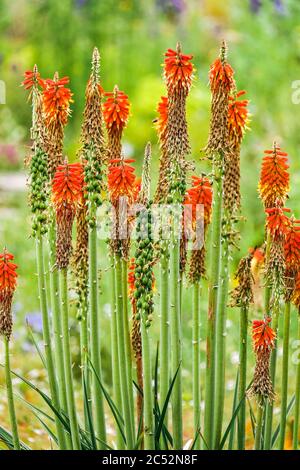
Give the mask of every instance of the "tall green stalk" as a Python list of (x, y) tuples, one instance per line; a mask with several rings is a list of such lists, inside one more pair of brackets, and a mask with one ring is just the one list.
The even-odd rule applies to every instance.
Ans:
[[(247, 338), (248, 316), (248, 308), (244, 306), (240, 308), (240, 339), (239, 362), (239, 372), (238, 395), (238, 403), (241, 403), (240, 408), (238, 416), (238, 450), (245, 450), (246, 412), (246, 401), (245, 397), (246, 391), (247, 364)], [(242, 399), (243, 401), (241, 404)]]
[[(115, 404), (120, 414), (122, 414), (122, 401), (120, 383), (120, 363), (118, 347), (117, 319), (116, 298), (116, 286), (115, 273), (114, 258), (111, 254), (111, 296), (112, 304), (111, 313), (112, 317), (111, 326), (111, 344), (112, 364), (113, 386), (113, 395)], [(117, 426), (116, 433), (117, 450), (123, 450), (125, 446), (119, 427)]]
[(174, 235), (173, 244), (171, 255), (171, 276), (172, 296), (170, 322), (171, 340), (171, 376), (174, 377), (178, 369), (178, 373), (173, 387), (172, 396), (172, 413), (173, 435), (173, 445), (174, 449), (182, 449), (183, 442), (182, 427), (182, 350), (181, 327), (180, 294), (180, 240)]
[[(98, 276), (97, 253), (97, 229), (95, 224), (89, 230), (89, 307), (90, 329), (91, 344), (90, 347), (92, 364), (100, 380), (102, 380), (102, 375), (100, 347), (99, 341), (98, 328), (99, 323), (98, 320), (99, 311), (98, 306)], [(92, 395), (95, 412), (94, 420), (96, 435), (100, 442), (97, 444), (100, 449), (105, 449), (106, 435), (105, 419), (103, 401), (103, 394), (98, 380), (95, 373), (93, 373), (91, 386), (92, 388)], [(91, 209), (91, 214), (95, 214), (94, 208)]]
[[(44, 262), (43, 239), (43, 235), (38, 234), (36, 240), (36, 254), (37, 262), (38, 284), (40, 307), (42, 316), (43, 330), (43, 337), (45, 354), (46, 364), (49, 382), (51, 396), (55, 409), (59, 411), (61, 406), (59, 400), (56, 375), (55, 372), (53, 356), (52, 352), (51, 339), (48, 311)], [(56, 426), (58, 442), (60, 449), (66, 449), (66, 442), (64, 428), (56, 413), (54, 417)]]
[(117, 318), (117, 327), (118, 347), (120, 363), (119, 364), (119, 369), (121, 389), (122, 403), (123, 415), (125, 426), (126, 446), (128, 450), (133, 450), (135, 441), (133, 431), (133, 425), (131, 421), (133, 415), (130, 409), (129, 388), (126, 363), (124, 368), (124, 359), (126, 362), (126, 350), (124, 332), (125, 324), (124, 326), (123, 301), (124, 303), (122, 284), (122, 267), (120, 255), (116, 255), (115, 260), (116, 290)]
[(124, 331), (125, 343), (126, 361), (128, 384), (128, 388), (130, 404), (131, 422), (133, 435), (135, 433), (134, 420), (134, 403), (133, 390), (132, 367), (132, 352), (130, 332), (129, 324), (128, 307), (128, 268), (126, 260), (122, 259), (121, 263), (122, 265), (122, 284), (123, 306), (123, 311)]
[[(276, 367), (277, 359), (277, 347), (278, 341), (277, 336), (278, 328), (279, 310), (279, 306), (274, 312), (272, 318), (272, 327), (276, 334), (275, 342), (275, 346), (271, 354), (270, 369), (270, 376), (274, 388), (275, 385)], [(271, 450), (272, 433), (273, 415), (273, 402), (271, 403), (268, 401), (266, 404), (266, 420), (265, 424), (264, 447), (265, 450)]]
[[(55, 365), (57, 372), (58, 394), (61, 408), (67, 413), (67, 400), (64, 367), (63, 347), (62, 338), (61, 311), (60, 313), (59, 284), (58, 270), (55, 267), (56, 260), (55, 245), (55, 223), (54, 221), (50, 223), (49, 236), (49, 244), (50, 248), (49, 261), (50, 295), (51, 308), (53, 320), (54, 354)], [(71, 437), (69, 433), (66, 433), (65, 437), (66, 441), (66, 445), (68, 449), (72, 449)]]
[(80, 440), (77, 419), (73, 383), (72, 365), (70, 348), (69, 325), (68, 291), (67, 278), (67, 269), (59, 270), (60, 295), (62, 322), (63, 350), (65, 374), (68, 414), (70, 425), (71, 437), (73, 450), (80, 450)]
[(200, 437), (197, 433), (199, 432), (200, 426), (200, 410), (201, 412), (200, 404), (201, 406), (200, 399), (200, 301), (200, 284), (197, 280), (193, 285), (193, 335), (192, 339), (193, 369), (193, 401), (194, 423), (194, 433), (198, 436), (195, 443), (194, 449), (200, 450)]
[(143, 384), (144, 386), (143, 391), (144, 423), (144, 446), (145, 450), (155, 450), (154, 439), (153, 407), (152, 386), (151, 354), (150, 352), (149, 337), (149, 328), (147, 328), (147, 315), (144, 314), (141, 320), (141, 328), (142, 344), (143, 352), (142, 356), (143, 370)]
[(12, 431), (13, 443), (14, 450), (21, 450), (18, 432), (17, 422), (14, 403), (13, 391), (11, 375), (9, 349), (9, 342), (8, 338), (4, 335), (5, 351), (5, 379), (6, 383), (7, 395), (8, 408), (11, 426)]
[[(300, 401), (300, 361), (298, 356), (297, 360), (296, 377), (295, 399), (294, 419), (293, 436), (293, 449), (296, 450), (298, 449), (298, 445), (299, 425)], [(300, 344), (300, 316), (298, 312), (298, 344)]]
[(210, 262), (210, 268), (211, 270), (209, 280), (208, 316), (207, 321), (207, 342), (206, 351), (207, 355), (206, 370), (205, 408), (204, 419), (204, 435), (207, 445), (211, 450), (213, 443), (214, 404), (215, 388), (215, 336), (216, 316), (219, 282), (220, 258), (221, 225), (222, 207), (222, 173), (220, 169), (215, 166), (214, 184), (213, 191), (214, 196), (213, 203), (212, 228)]
[(228, 270), (228, 260), (229, 252), (228, 239), (226, 238), (224, 242), (221, 265), (220, 283), (218, 303), (216, 325), (216, 363), (215, 404), (214, 445), (217, 450), (221, 439), (224, 408), (225, 386), (225, 358), (226, 320), (228, 289), (228, 279), (229, 275)]
[(283, 349), (282, 372), (281, 397), (281, 418), (280, 423), (279, 446), (279, 450), (284, 450), (285, 436), (287, 416), (287, 406), (288, 384), (288, 371), (289, 349), (289, 344), (290, 322), (290, 314), (291, 306), (290, 302), (286, 302), (285, 307), (284, 319), (283, 342)]
[[(160, 264), (160, 284), (161, 288), (160, 293), (160, 341), (159, 345), (160, 349), (160, 409), (162, 410), (168, 393), (170, 376), (169, 365), (169, 306), (169, 259), (168, 254), (162, 253)], [(167, 427), (168, 424), (168, 411), (166, 413), (164, 422)]]
[(265, 409), (265, 405), (263, 400), (258, 405), (257, 415), (256, 419), (255, 436), (255, 440), (254, 449), (257, 450), (261, 450), (262, 448), (262, 438), (263, 422), (263, 418)]

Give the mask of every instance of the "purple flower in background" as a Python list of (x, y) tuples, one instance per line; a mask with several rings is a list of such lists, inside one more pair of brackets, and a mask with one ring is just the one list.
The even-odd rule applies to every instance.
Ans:
[(277, 12), (282, 15), (285, 14), (285, 10), (282, 0), (274, 0), (274, 5)]
[(32, 312), (27, 315), (26, 320), (30, 327), (36, 332), (41, 333), (43, 329), (41, 312)]
[(253, 12), (256, 13), (258, 12), (261, 6), (262, 5), (261, 0), (250, 0), (250, 7)]
[(158, 6), (162, 8), (165, 12), (172, 10), (177, 13), (180, 13), (184, 11), (185, 7), (185, 0), (157, 0), (157, 2)]

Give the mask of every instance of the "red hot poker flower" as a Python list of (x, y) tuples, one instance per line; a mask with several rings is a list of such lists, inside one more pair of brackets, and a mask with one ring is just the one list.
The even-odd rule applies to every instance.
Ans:
[(22, 83), (21, 84), (24, 88), (26, 90), (30, 90), (35, 86), (39, 86), (43, 88), (44, 88), (45, 84), (45, 80), (41, 78), (36, 65), (35, 65), (33, 69), (34, 70), (31, 70), (25, 71), (24, 75), (24, 79)]
[(12, 315), (11, 311), (12, 303), (13, 296), (16, 288), (17, 276), (16, 272), (17, 266), (13, 261), (14, 256), (5, 250), (0, 256), (0, 335), (4, 335), (9, 339), (11, 335), (12, 329)]
[(269, 231), (274, 241), (275, 240), (279, 240), (286, 236), (290, 226), (291, 222), (289, 218), (285, 213), (290, 213), (290, 209), (286, 208), (276, 207), (266, 209), (267, 217), (266, 224)]
[(45, 120), (48, 127), (52, 125), (59, 124), (63, 126), (67, 124), (68, 117), (70, 114), (70, 103), (72, 102), (72, 98), (73, 94), (71, 93), (70, 89), (65, 87), (69, 82), (69, 77), (64, 77), (60, 79), (55, 76), (53, 80), (49, 79), (45, 80), (45, 84), (43, 94), (43, 105), (45, 116)]
[(6, 291), (12, 293), (16, 290), (17, 274), (16, 272), (17, 266), (14, 262), (13, 264), (14, 256), (9, 253), (5, 250), (4, 252), (0, 254), (0, 301), (5, 295)]
[(229, 92), (233, 88), (234, 82), (233, 76), (234, 72), (232, 68), (229, 63), (227, 63), (225, 59), (224, 62), (219, 56), (212, 64), (210, 68), (209, 75), (210, 86), (212, 91), (217, 91), (222, 86)]
[(275, 331), (268, 324), (272, 321), (269, 317), (263, 320), (254, 320), (252, 323), (252, 332), (253, 348), (257, 353), (260, 349), (265, 351), (273, 349), (275, 345), (275, 341), (276, 335)]
[(266, 208), (273, 207), (278, 204), (283, 205), (286, 199), (289, 188), (288, 158), (287, 159), (288, 154), (281, 151), (279, 145), (278, 147), (275, 142), (273, 150), (265, 150), (262, 164), (259, 184), (258, 188), (260, 196), (263, 201)]
[(83, 193), (84, 177), (83, 168), (81, 163), (76, 163), (68, 164), (66, 161), (63, 165), (59, 165), (54, 176), (52, 184), (52, 196), (54, 204), (58, 208), (62, 203), (69, 204), (75, 207), (82, 201)]
[(295, 283), (292, 299), (292, 301), (296, 307), (300, 310), (300, 271), (299, 271), (296, 278)]
[(159, 136), (160, 136), (165, 132), (167, 124), (168, 114), (168, 98), (164, 96), (162, 96), (160, 102), (159, 102), (157, 107), (158, 117), (154, 122), (155, 122), (155, 126), (158, 132)]
[(299, 267), (300, 259), (300, 226), (298, 225), (300, 221), (295, 219), (293, 217), (289, 220), (289, 224), (286, 231), (285, 236), (284, 250), (285, 254), (285, 259), (286, 267), (287, 271), (298, 271)]
[(247, 127), (248, 122), (249, 114), (247, 107), (249, 103), (249, 100), (239, 100), (240, 97), (244, 95), (247, 91), (242, 90), (237, 92), (235, 96), (230, 96), (229, 99), (228, 117), (229, 135), (233, 140), (237, 140), (238, 143), (241, 142), (242, 138)]
[(189, 90), (192, 82), (193, 74), (193, 65), (191, 61), (193, 57), (192, 55), (186, 55), (182, 54), (180, 44), (177, 44), (177, 47), (176, 51), (169, 48), (165, 54), (164, 67), (164, 74), (166, 81), (168, 89), (172, 90), (177, 89), (184, 89), (187, 93)]
[(129, 116), (130, 107), (130, 103), (127, 95), (116, 87), (113, 92), (106, 92), (105, 95), (107, 98), (103, 105), (103, 113), (105, 122), (108, 129), (113, 127), (117, 127), (117, 129), (122, 130), (127, 124)]
[(210, 220), (212, 205), (212, 189), (211, 184), (208, 178), (202, 177), (192, 176), (192, 188), (188, 189), (185, 200), (185, 204), (188, 204), (192, 206), (192, 219), (195, 223), (196, 215), (196, 206), (202, 204), (204, 207), (204, 225), (206, 226), (209, 224)]
[(123, 196), (128, 198), (129, 202), (133, 202), (136, 194), (136, 178), (134, 174), (135, 169), (132, 166), (128, 165), (136, 160), (130, 159), (114, 159), (110, 161), (111, 165), (109, 168), (108, 179), (108, 188), (110, 192), (111, 200), (113, 204), (117, 203), (119, 198)]

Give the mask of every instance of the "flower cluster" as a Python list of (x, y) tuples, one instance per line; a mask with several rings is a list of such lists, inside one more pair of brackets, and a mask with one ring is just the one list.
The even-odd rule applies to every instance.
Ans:
[(249, 254), (241, 259), (239, 263), (235, 278), (238, 282), (237, 286), (231, 293), (231, 306), (242, 307), (248, 308), (249, 304), (254, 302), (253, 291), (253, 278), (251, 270), (252, 260), (255, 253), (251, 252)]
[(164, 67), (164, 74), (168, 88), (171, 89), (184, 89), (187, 93), (190, 88), (192, 82), (193, 74), (193, 65), (191, 61), (194, 57), (192, 55), (188, 55), (182, 54), (180, 44), (178, 44), (176, 50), (168, 49), (165, 54)]
[(0, 255), (0, 334), (5, 336), (9, 339), (11, 335), (12, 329), (12, 318), (11, 309), (13, 296), (16, 288), (17, 280), (17, 265), (13, 262), (14, 256), (5, 250)]
[(134, 173), (135, 169), (129, 164), (134, 162), (134, 159), (114, 159), (110, 161), (108, 177), (108, 188), (110, 193), (110, 197), (113, 204), (117, 204), (120, 197), (127, 197), (128, 202), (132, 203), (136, 194), (136, 178)]
[(249, 120), (249, 113), (248, 108), (249, 100), (244, 99), (242, 100), (238, 99), (242, 96), (246, 94), (246, 91), (242, 90), (233, 95), (230, 95), (229, 100), (228, 113), (228, 117), (229, 137), (235, 146), (239, 145), (242, 139), (248, 124)]
[(290, 209), (286, 208), (278, 207), (273, 207), (269, 209), (266, 209), (267, 218), (266, 223), (267, 228), (272, 237), (272, 241), (278, 241), (283, 239), (287, 233), (290, 226), (290, 220), (286, 213), (290, 213)]
[(270, 363), (270, 355), (275, 346), (276, 332), (268, 325), (271, 321), (270, 317), (263, 320), (254, 320), (252, 324), (252, 332), (253, 346), (256, 357), (256, 362), (254, 376), (252, 384), (249, 390), (249, 395), (257, 398), (259, 404), (261, 405), (265, 399), (272, 401), (274, 400), (274, 394), (272, 382), (269, 369)]
[(221, 88), (229, 92), (230, 92), (234, 85), (234, 81), (233, 77), (234, 73), (233, 69), (230, 64), (226, 60), (226, 46), (222, 45), (221, 52), (220, 56), (213, 62), (210, 68), (209, 75), (209, 79), (210, 85), (212, 92), (218, 92)]
[(184, 203), (186, 205), (191, 205), (192, 215), (191, 213), (192, 222), (195, 223), (196, 221), (196, 211), (197, 205), (203, 205), (204, 213), (204, 224), (205, 228), (209, 224), (211, 216), (212, 206), (212, 187), (210, 182), (208, 178), (204, 177), (192, 176), (192, 187), (188, 189), (186, 195)]
[(128, 97), (125, 93), (119, 90), (116, 85), (113, 92), (104, 93), (107, 98), (103, 105), (103, 113), (108, 135), (108, 145), (111, 159), (120, 158), (121, 156), (121, 140), (123, 131), (127, 124), (129, 116), (130, 104)]
[(72, 101), (72, 94), (70, 89), (65, 86), (69, 83), (69, 77), (64, 77), (60, 79), (55, 75), (54, 79), (48, 79), (44, 80), (43, 103), (46, 125), (49, 127), (59, 125), (64, 126), (67, 124), (68, 118), (70, 114), (70, 104)]
[(289, 188), (289, 174), (287, 170), (289, 169), (287, 153), (281, 151), (279, 146), (274, 142), (274, 148), (271, 150), (265, 150), (262, 165), (258, 190), (261, 198), (264, 204), (265, 208), (271, 208), (277, 206), (283, 206), (285, 202)]
[(72, 251), (72, 227), (77, 208), (82, 203), (83, 199), (84, 182), (83, 173), (83, 168), (81, 163), (68, 164), (66, 160), (63, 165), (58, 166), (52, 182), (52, 200), (56, 210), (57, 236), (56, 247), (57, 267), (60, 269), (65, 269), (68, 267), (70, 258)]

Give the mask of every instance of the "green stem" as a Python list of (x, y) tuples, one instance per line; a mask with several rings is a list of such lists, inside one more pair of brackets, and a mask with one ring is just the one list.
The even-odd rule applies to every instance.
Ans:
[[(90, 319), (91, 355), (91, 362), (100, 380), (102, 380), (101, 355), (98, 330), (98, 317), (99, 313), (98, 304), (98, 276), (97, 253), (97, 229), (95, 225), (89, 229), (89, 315)], [(94, 418), (95, 424), (96, 437), (99, 439), (98, 446), (102, 450), (106, 449), (106, 434), (105, 419), (103, 401), (103, 394), (98, 380), (95, 373), (93, 373), (91, 386), (92, 388), (92, 395), (94, 403), (95, 414)]]
[(134, 417), (134, 403), (133, 390), (132, 367), (132, 352), (130, 332), (128, 310), (128, 268), (126, 260), (122, 259), (121, 263), (122, 267), (122, 284), (123, 306), (123, 312), (124, 330), (125, 342), (126, 362), (127, 372), (128, 388), (130, 404), (130, 411), (131, 419), (132, 433), (135, 434)]
[(122, 280), (122, 270), (121, 259), (119, 255), (116, 255), (115, 262), (116, 284), (117, 314), (117, 325), (118, 347), (120, 361), (119, 366), (120, 382), (121, 386), (122, 404), (125, 427), (126, 445), (127, 449), (132, 450), (134, 447), (134, 439), (133, 428), (131, 420), (132, 414), (130, 408), (129, 390), (126, 363), (124, 368), (124, 360), (126, 361), (126, 350), (124, 332), (125, 325), (124, 324), (124, 310), (123, 305), (124, 301), (123, 297)]
[[(46, 288), (43, 247), (43, 237), (39, 234), (36, 239), (36, 254), (37, 262), (38, 284), (40, 307), (42, 316), (43, 330), (43, 337), (45, 354), (46, 364), (49, 382), (51, 396), (55, 409), (59, 411), (61, 407), (59, 400), (55, 370), (51, 344), (51, 338), (47, 302)], [(58, 442), (60, 449), (66, 449), (66, 444), (64, 428), (56, 413), (54, 417), (56, 426)]]
[[(293, 449), (296, 450), (298, 449), (298, 445), (299, 425), (300, 401), (300, 361), (298, 356), (297, 360), (296, 377), (295, 402), (294, 418), (293, 437)], [(298, 346), (300, 343), (300, 316), (298, 312)]]
[[(169, 260), (168, 255), (162, 254), (160, 264), (161, 293), (160, 294), (160, 344), (159, 342), (160, 350), (160, 408), (162, 411), (169, 389), (169, 380), (170, 376), (169, 369)], [(167, 427), (168, 424), (168, 413), (166, 412), (164, 423)]]
[(225, 358), (226, 352), (225, 348), (226, 332), (226, 318), (227, 308), (228, 286), (228, 280), (229, 276), (228, 269), (228, 261), (229, 251), (228, 242), (226, 238), (223, 246), (221, 269), (220, 284), (217, 313), (216, 326), (216, 372), (215, 395), (215, 416), (214, 431), (215, 437), (214, 444), (216, 449), (218, 450), (221, 438), (224, 409), (225, 385)]
[[(87, 400), (88, 404), (91, 405), (91, 396), (90, 377), (90, 373), (88, 365), (88, 320), (87, 322), (88, 308), (86, 300), (81, 306), (80, 332), (80, 339), (81, 361), (82, 387), (83, 393), (85, 393), (84, 390), (86, 390)], [(86, 403), (84, 403), (84, 410), (85, 428), (88, 429), (89, 423), (88, 411), (86, 408)]]
[(181, 327), (180, 296), (180, 271), (179, 267), (180, 259), (180, 240), (174, 237), (173, 242), (173, 247), (171, 255), (172, 270), (171, 271), (172, 298), (170, 322), (171, 340), (171, 375), (173, 379), (178, 369), (178, 373), (174, 385), (172, 395), (172, 412), (173, 434), (173, 443), (174, 449), (182, 449), (183, 442), (182, 429), (182, 350)]
[(254, 449), (257, 450), (261, 450), (262, 448), (262, 435), (263, 419), (265, 406), (263, 401), (258, 404), (258, 407), (256, 421), (255, 436), (255, 440)]
[[(200, 294), (200, 282), (196, 281), (193, 285), (193, 331), (192, 335), (193, 373), (193, 400), (194, 422), (194, 431), (195, 435), (199, 432), (200, 426), (200, 360), (200, 304), (199, 300)], [(200, 437), (198, 434), (195, 444), (194, 449), (196, 450), (200, 450)]]
[(204, 435), (207, 445), (211, 450), (213, 443), (214, 402), (215, 386), (215, 336), (216, 316), (219, 282), (220, 256), (221, 224), (222, 206), (222, 178), (221, 174), (216, 167), (215, 171), (214, 190), (213, 188), (214, 196), (213, 206), (212, 227), (211, 252), (210, 259), (211, 272), (209, 277), (208, 296), (207, 340), (206, 351), (207, 356), (206, 369), (205, 409), (204, 418)]
[(281, 418), (280, 423), (279, 446), (279, 450), (284, 450), (285, 436), (287, 416), (287, 406), (288, 384), (288, 371), (289, 349), (289, 343), (290, 321), (290, 314), (291, 306), (290, 302), (286, 302), (285, 307), (284, 321), (283, 342), (283, 349), (282, 372), (282, 379), (281, 392), (282, 396), (281, 403)]
[(21, 450), (19, 438), (18, 433), (17, 422), (14, 404), (13, 389), (12, 384), (10, 364), (9, 347), (9, 342), (8, 338), (4, 335), (5, 351), (5, 375), (7, 394), (8, 407), (12, 431), (13, 443), (14, 450)]
[[(60, 305), (59, 294), (59, 281), (58, 272), (55, 266), (56, 260), (56, 250), (55, 246), (56, 242), (55, 227), (55, 222), (51, 222), (49, 232), (49, 245), (50, 249), (49, 264), (50, 292), (51, 312), (52, 310), (53, 324), (54, 350), (55, 366), (57, 371), (58, 389), (58, 393), (61, 409), (67, 413), (67, 401), (64, 368), (63, 348)], [(72, 449), (71, 437), (69, 433), (66, 433), (65, 436), (67, 449)]]
[[(275, 311), (272, 317), (272, 327), (276, 334), (275, 346), (271, 354), (270, 369), (270, 375), (273, 386), (275, 389), (276, 362), (277, 364), (277, 346), (278, 342), (277, 337), (278, 328), (279, 310), (279, 306)], [(271, 403), (268, 401), (266, 405), (266, 421), (265, 425), (264, 448), (266, 450), (271, 450), (272, 433), (273, 413), (273, 402)]]
[(154, 439), (153, 416), (152, 387), (151, 354), (150, 355), (149, 334), (149, 328), (146, 327), (146, 316), (143, 312), (141, 324), (142, 347), (143, 355), (142, 353), (143, 373), (143, 396), (144, 418), (144, 446), (145, 450), (155, 450)]
[[(112, 298), (112, 306), (111, 313), (112, 311), (111, 332), (112, 358), (113, 389), (114, 402), (120, 414), (122, 415), (122, 401), (120, 383), (120, 376), (119, 372), (121, 367), (120, 364), (118, 346), (117, 320), (116, 299), (116, 289), (115, 272), (114, 259), (111, 255), (111, 280), (112, 284), (111, 288)], [(124, 442), (118, 425), (116, 430), (117, 448), (119, 450), (124, 450)]]
[(240, 410), (238, 416), (238, 450), (245, 450), (246, 412), (246, 402), (245, 398), (246, 390), (247, 363), (247, 338), (248, 316), (248, 308), (244, 306), (240, 308), (240, 340), (239, 363), (239, 373), (238, 396), (238, 404), (243, 400), (242, 404), (240, 406)]
[(73, 383), (72, 367), (70, 347), (69, 328), (68, 295), (67, 274), (67, 270), (61, 270), (59, 273), (60, 288), (61, 310), (62, 319), (63, 353), (64, 359), (65, 377), (67, 400), (68, 413), (70, 424), (71, 437), (72, 441), (72, 446), (74, 450), (80, 450), (80, 441), (79, 432), (76, 413)]

